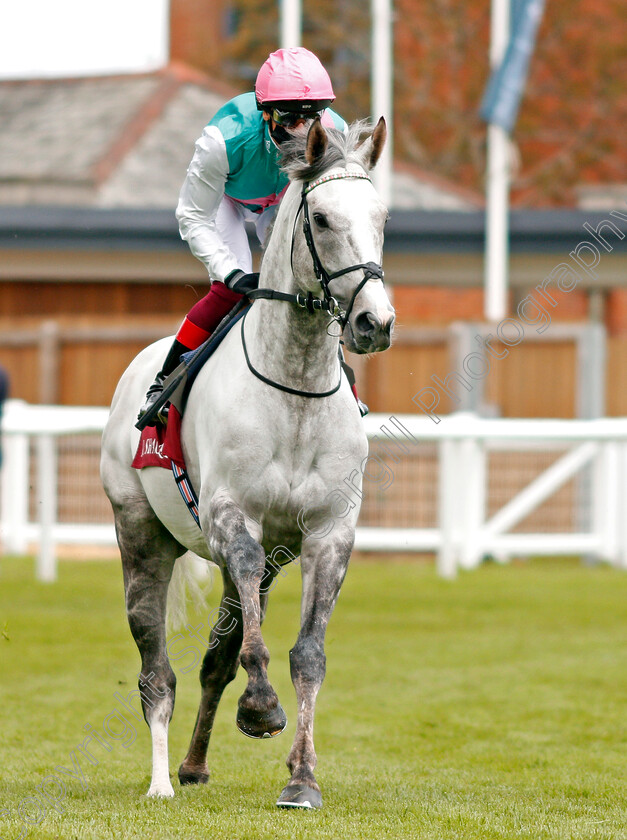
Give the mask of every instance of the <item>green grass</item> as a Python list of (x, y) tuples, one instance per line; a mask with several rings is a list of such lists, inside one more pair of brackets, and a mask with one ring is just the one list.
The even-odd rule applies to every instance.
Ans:
[[(87, 791), (67, 776), (62, 815), (51, 809), (26, 835), (33, 838), (233, 840), (237, 838), (317, 838), (422, 838), (426, 840), (627, 838), (627, 575), (606, 567), (583, 568), (575, 561), (541, 561), (505, 567), (487, 565), (450, 583), (437, 578), (431, 565), (380, 561), (353, 563), (329, 628), (327, 644), (328, 674), (319, 698), (316, 723), (317, 773), (326, 806), (316, 813), (278, 811), (273, 803), (288, 777), (284, 763), (294, 731), (295, 703), (286, 657), (298, 631), (299, 570), (293, 567), (272, 594), (264, 635), (271, 653), (270, 676), (289, 717), (288, 730), (277, 739), (257, 742), (246, 739), (234, 727), (236, 700), (243, 689), (244, 673), (228, 687), (217, 717), (210, 753), (210, 785), (181, 789), (174, 780), (176, 796), (171, 802), (145, 799), (151, 767), (147, 726), (134, 720), (138, 738), (126, 749), (117, 741), (109, 753), (97, 748), (98, 766), (86, 765)], [(25, 828), (17, 807), (34, 821), (41, 815), (29, 797), (57, 765), (70, 766), (70, 752), (83, 740), (86, 723), (99, 728), (106, 715), (120, 707), (113, 693), (133, 690), (140, 662), (125, 621), (120, 568), (116, 562), (61, 562), (58, 584), (36, 584), (31, 561), (7, 559), (0, 561), (0, 810), (1, 840), (15, 840)], [(173, 662), (179, 680), (170, 746), (173, 779), (191, 734), (198, 697), (196, 672), (180, 673), (192, 657)]]

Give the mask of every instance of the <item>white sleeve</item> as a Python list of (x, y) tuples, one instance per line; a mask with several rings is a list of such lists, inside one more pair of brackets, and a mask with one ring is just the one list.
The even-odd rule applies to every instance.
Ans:
[(236, 258), (217, 231), (216, 216), (224, 194), (224, 186), (229, 173), (229, 165), (224, 139), (218, 128), (207, 125), (195, 145), (195, 151), (182, 187), (176, 212), (181, 238), (188, 242), (192, 254), (203, 263), (212, 279), (223, 281), (228, 274), (239, 268)]

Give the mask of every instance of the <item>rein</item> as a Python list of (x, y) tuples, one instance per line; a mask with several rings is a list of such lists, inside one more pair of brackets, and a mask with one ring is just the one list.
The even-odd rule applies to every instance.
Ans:
[[(345, 172), (326, 175), (303, 185), (300, 206), (295, 218), (290, 255), (293, 274), (293, 254), (297, 220), (302, 210), (303, 217), (303, 231), (308, 248), (312, 258), (315, 275), (321, 287), (324, 297), (319, 299), (310, 292), (306, 295), (285, 293), (270, 289), (257, 289), (247, 293), (250, 300), (260, 299), (277, 300), (293, 303), (313, 314), (318, 311), (325, 311), (340, 323), (342, 330), (345, 328), (357, 296), (368, 280), (376, 278), (383, 281), (384, 273), (381, 266), (373, 262), (362, 264), (356, 264), (329, 274), (323, 266), (318, 254), (313, 237), (307, 199), (307, 195), (318, 186), (333, 180), (356, 179), (371, 180), (367, 173), (354, 173)], [(347, 310), (343, 311), (335, 297), (331, 294), (330, 283), (335, 279), (358, 269), (364, 269), (364, 276), (351, 297)], [(241, 325), (242, 346), (249, 370), (263, 382), (284, 392), (305, 397), (327, 397), (337, 392), (341, 385), (342, 367), (337, 385), (331, 390), (323, 392), (306, 392), (284, 386), (267, 378), (254, 368), (250, 360), (246, 346), (244, 330), (245, 315)]]
[(337, 392), (341, 386), (342, 378), (342, 369), (340, 364), (339, 378), (336, 386), (329, 390), (324, 392), (308, 392), (288, 387), (269, 379), (256, 370), (252, 364), (249, 357), (245, 339), (244, 327), (244, 323), (249, 310), (247, 311), (242, 319), (241, 328), (241, 333), (242, 345), (246, 362), (251, 373), (263, 382), (281, 391), (294, 395), (315, 398), (321, 398), (329, 396)]

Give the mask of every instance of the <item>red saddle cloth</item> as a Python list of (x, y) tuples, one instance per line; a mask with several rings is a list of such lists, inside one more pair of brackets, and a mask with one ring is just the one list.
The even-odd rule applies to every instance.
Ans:
[(162, 467), (170, 470), (173, 463), (185, 471), (185, 462), (180, 441), (181, 415), (172, 404), (169, 409), (167, 426), (165, 428), (160, 424), (155, 427), (147, 427), (142, 431), (138, 447), (131, 466), (137, 469), (152, 466)]

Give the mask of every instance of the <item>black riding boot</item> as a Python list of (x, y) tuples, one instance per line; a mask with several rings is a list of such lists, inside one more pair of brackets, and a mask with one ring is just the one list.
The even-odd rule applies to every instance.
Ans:
[(340, 345), (339, 352), (339, 360), (346, 376), (356, 401), (361, 415), (363, 417), (369, 413), (369, 408), (359, 397), (357, 392), (356, 383), (354, 372), (350, 366), (346, 362), (344, 358), (342, 347)]
[[(154, 403), (159, 397), (163, 391), (165, 379), (176, 369), (180, 363), (180, 358), (183, 353), (189, 352), (189, 348), (184, 345), (175, 338), (161, 369), (157, 374), (153, 383), (148, 390), (146, 396), (144, 403), (140, 409), (137, 420), (141, 420)], [(146, 425), (154, 426), (158, 423), (166, 424), (169, 407), (169, 403), (166, 403), (161, 409), (155, 419)]]

